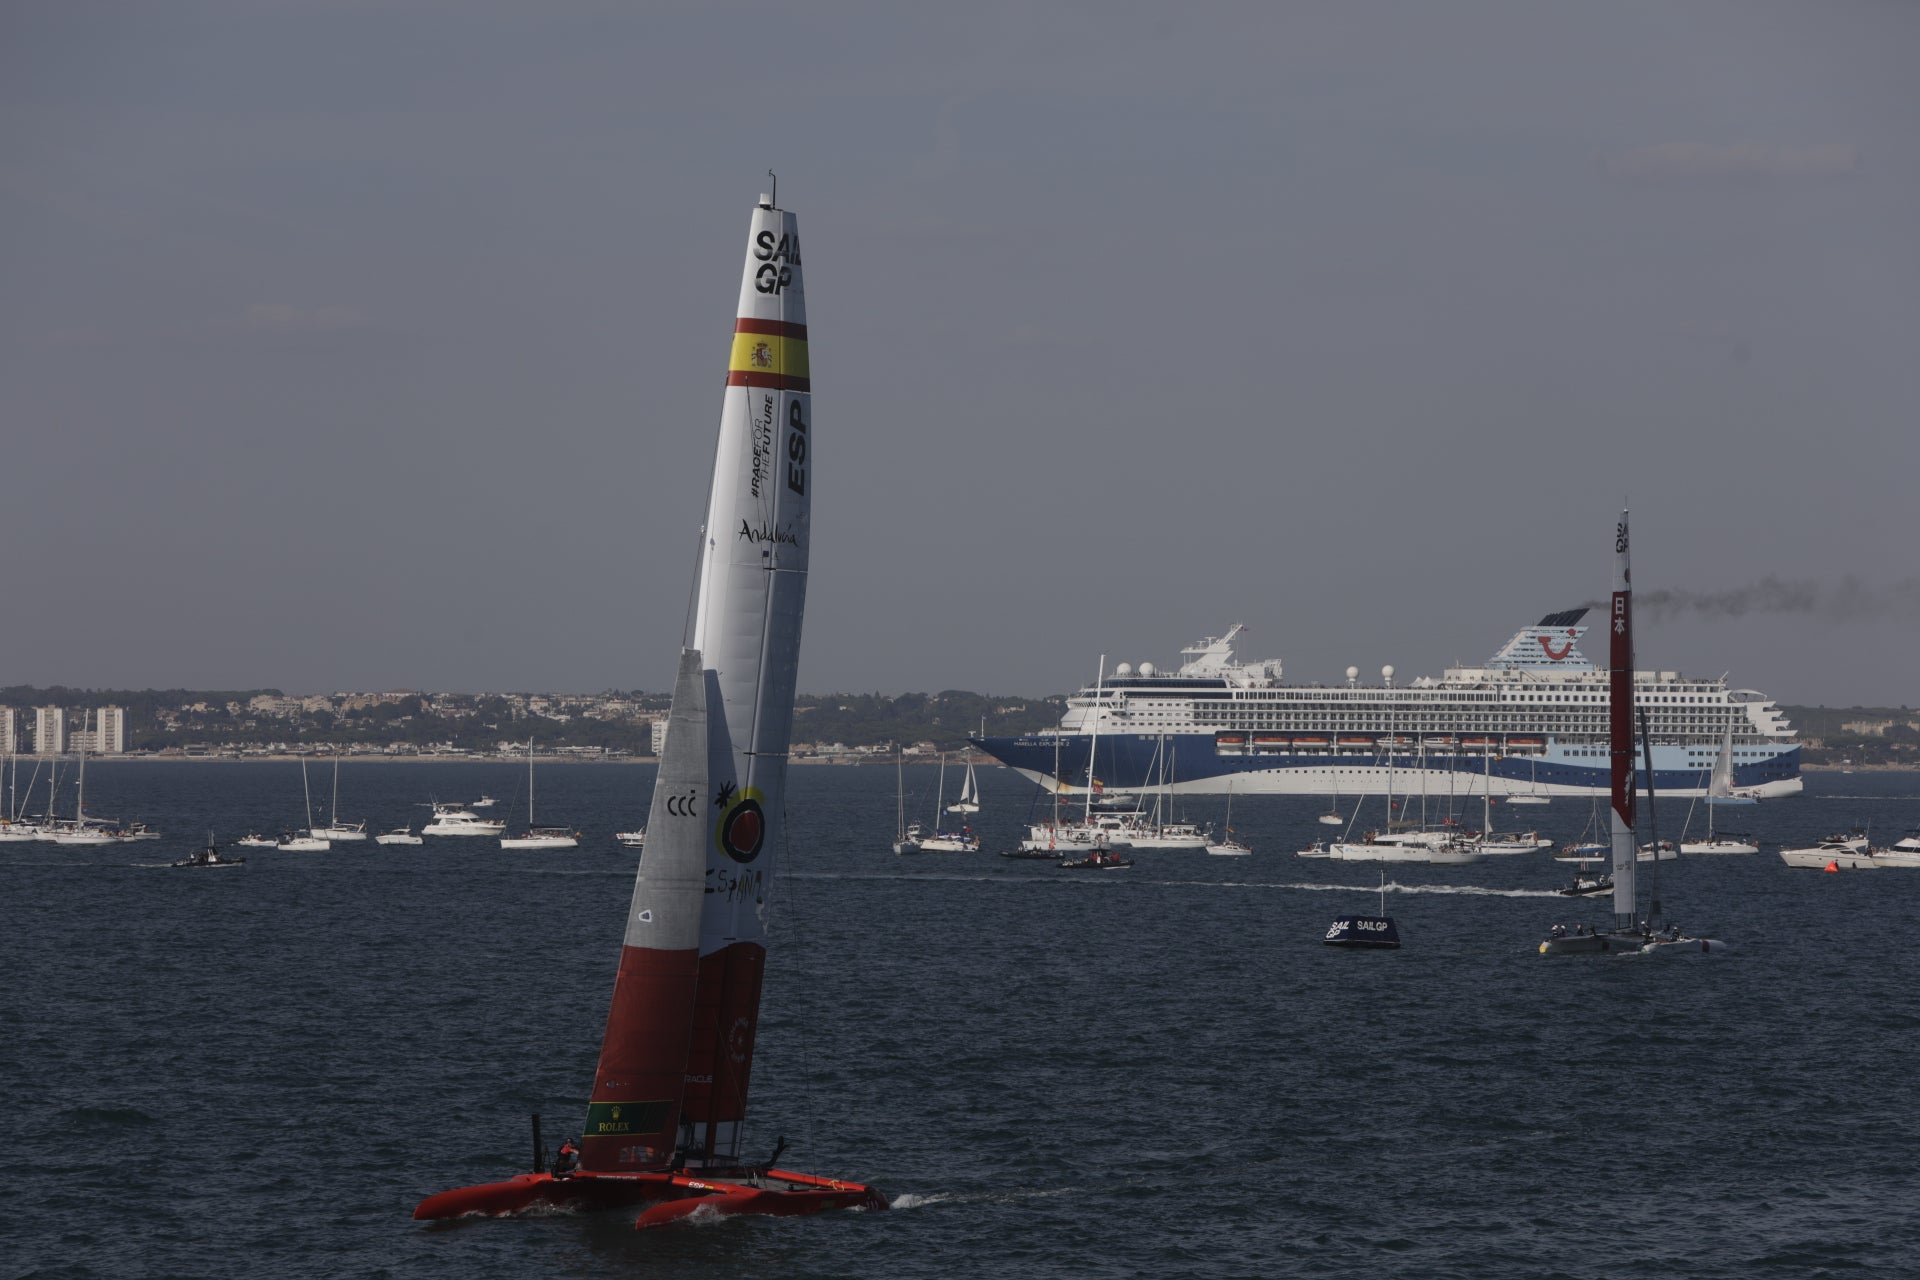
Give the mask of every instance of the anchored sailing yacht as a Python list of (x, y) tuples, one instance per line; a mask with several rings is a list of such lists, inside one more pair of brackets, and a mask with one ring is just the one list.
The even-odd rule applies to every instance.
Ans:
[[(785, 839), (784, 797), (800, 636), (811, 542), (810, 506), (814, 475), (803, 284), (796, 221), (766, 196), (753, 215), (699, 568), (691, 642), (681, 652), (642, 858), (625, 920), (618, 971), (574, 1171), (564, 1178), (536, 1169), (504, 1181), (443, 1192), (418, 1204), (416, 1219), (437, 1219), (548, 1208), (637, 1210), (636, 1227), (731, 1214), (797, 1215), (837, 1208), (886, 1209), (887, 1198), (868, 1186), (775, 1168), (785, 1142), (750, 1153), (744, 1127), (767, 951), (768, 902)], [(472, 1143), (441, 1125), (439, 1145), (452, 1160)]]
[(366, 821), (342, 823), (338, 817), (339, 773), (339, 757), (336, 753), (333, 762), (332, 799), (329, 823), (325, 827), (309, 829), (306, 834), (314, 838), (332, 842), (336, 841), (353, 842), (367, 840)]
[(521, 837), (503, 837), (500, 842), (501, 848), (514, 850), (575, 848), (578, 844), (578, 832), (562, 827), (541, 827), (533, 825), (534, 803), (534, 739), (530, 736), (528, 747), (528, 831)]

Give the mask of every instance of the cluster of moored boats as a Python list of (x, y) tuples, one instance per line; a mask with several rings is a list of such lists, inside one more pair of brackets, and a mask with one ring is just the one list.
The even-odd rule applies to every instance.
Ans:
[[(1134, 865), (1128, 854), (1136, 850), (1200, 850), (1215, 856), (1246, 856), (1253, 850), (1235, 839), (1231, 821), (1231, 795), (1229, 791), (1224, 835), (1216, 837), (1210, 825), (1174, 820), (1163, 815), (1164, 796), (1157, 796), (1153, 809), (1146, 809), (1144, 795), (1099, 799), (1090, 787), (1079, 819), (1063, 816), (1059, 789), (1053, 790), (1053, 810), (1048, 820), (1029, 824), (1026, 837), (1000, 857), (1053, 862), (1066, 869), (1124, 869)], [(980, 810), (978, 787), (970, 752), (962, 792), (954, 805), (944, 804), (945, 757), (941, 761), (941, 779), (932, 827), (906, 820), (904, 781), (900, 784), (894, 854), (978, 852), (982, 842), (967, 823), (957, 831), (941, 828), (942, 814), (976, 815)]]
[[(339, 761), (335, 759), (331, 812), (326, 824), (315, 824), (306, 764), (302, 761), (303, 788), (306, 794), (306, 825), (271, 836), (253, 832), (234, 842), (241, 847), (296, 852), (325, 852), (338, 843), (353, 844), (370, 840), (379, 845), (423, 845), (427, 836), (496, 838), (504, 850), (570, 849), (579, 846), (580, 832), (567, 827), (532, 824), (533, 798), (531, 745), (529, 749), (528, 824), (522, 834), (507, 835), (507, 821), (481, 816), (476, 810), (493, 808), (497, 802), (486, 794), (469, 804), (431, 801), (432, 818), (416, 833), (409, 824), (370, 836), (367, 822), (341, 819), (339, 809)], [(61, 845), (97, 846), (159, 839), (161, 834), (142, 822), (123, 823), (86, 814), (84, 794), (85, 756), (81, 755), (75, 817), (62, 819), (51, 815), (57, 788), (49, 783), (47, 815), (32, 818), (16, 811), (13, 803), (0, 818), (0, 843), (40, 842)], [(206, 860), (202, 855), (218, 853), (209, 836), (209, 845), (197, 856), (174, 866), (237, 865), (245, 859)], [(645, 828), (616, 833), (616, 841), (629, 848), (644, 848)], [(35, 782), (29, 779), (29, 795)]]

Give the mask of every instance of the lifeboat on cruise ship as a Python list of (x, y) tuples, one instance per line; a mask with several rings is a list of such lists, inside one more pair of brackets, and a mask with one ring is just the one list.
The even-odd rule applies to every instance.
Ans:
[(1441, 736), (1431, 736), (1423, 738), (1423, 747), (1432, 750), (1450, 750), (1458, 746), (1458, 741), (1455, 737), (1448, 735)]
[(1251, 741), (1252, 748), (1256, 754), (1285, 754), (1292, 740), (1289, 736), (1269, 734), (1253, 734)]
[(1509, 737), (1507, 741), (1508, 749), (1512, 751), (1521, 751), (1536, 752), (1544, 750), (1545, 746), (1544, 739), (1536, 737)]
[(1382, 735), (1378, 740), (1378, 744), (1383, 748), (1401, 750), (1413, 747), (1415, 740), (1407, 736)]
[(1484, 749), (1491, 745), (1490, 739), (1484, 736), (1468, 736), (1461, 738), (1460, 743), (1463, 748), (1472, 749)]
[(1217, 733), (1216, 738), (1216, 754), (1244, 754), (1247, 746), (1247, 735), (1239, 733)]
[(1372, 749), (1374, 745), (1374, 740), (1371, 736), (1353, 735), (1339, 735), (1337, 739), (1337, 745), (1342, 749)]
[(1330, 740), (1323, 736), (1296, 736), (1293, 740), (1294, 747), (1298, 750), (1323, 751), (1330, 745)]

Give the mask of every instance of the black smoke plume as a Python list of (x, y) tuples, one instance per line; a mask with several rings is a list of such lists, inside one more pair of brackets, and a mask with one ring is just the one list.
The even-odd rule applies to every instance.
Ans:
[[(1685, 616), (1726, 619), (1755, 614), (1786, 614), (1819, 617), (1838, 622), (1920, 618), (1920, 578), (1875, 587), (1849, 575), (1829, 581), (1809, 579), (1782, 579), (1769, 575), (1752, 584), (1720, 591), (1702, 591), (1664, 588), (1634, 592), (1635, 611), (1653, 622)], [(1606, 601), (1588, 601), (1587, 608), (1605, 611)]]

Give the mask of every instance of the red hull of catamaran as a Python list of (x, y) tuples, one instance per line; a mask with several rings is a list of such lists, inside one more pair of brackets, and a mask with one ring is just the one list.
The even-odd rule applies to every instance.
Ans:
[(583, 1173), (561, 1178), (548, 1173), (523, 1174), (507, 1180), (450, 1190), (424, 1199), (413, 1212), (415, 1220), (440, 1220), (471, 1216), (504, 1216), (534, 1210), (593, 1211), (644, 1206), (635, 1221), (636, 1229), (664, 1226), (696, 1216), (799, 1216), (841, 1209), (888, 1209), (885, 1195), (868, 1186), (780, 1170), (769, 1170), (762, 1180), (785, 1185), (775, 1187), (686, 1174), (653, 1173), (612, 1175)]

